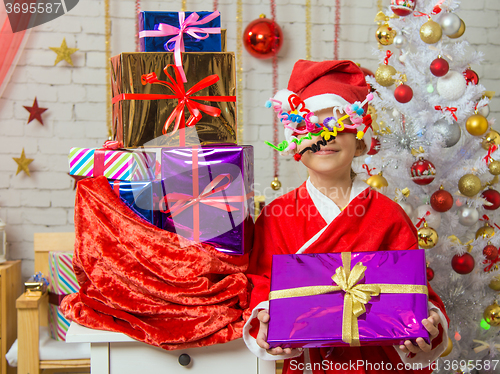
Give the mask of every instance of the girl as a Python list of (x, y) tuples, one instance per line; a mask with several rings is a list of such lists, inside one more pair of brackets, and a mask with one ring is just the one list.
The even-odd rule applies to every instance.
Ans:
[[(294, 66), (287, 90), (279, 91), (272, 102), (285, 127), (285, 141), (275, 148), (283, 154), (292, 154), (308, 168), (309, 178), (298, 188), (278, 198), (264, 208), (256, 223), (254, 248), (251, 253), (248, 276), (254, 287), (244, 332), (244, 339), (249, 349), (262, 359), (269, 360), (285, 359), (283, 374), (307, 373), (322, 374), (338, 372), (333, 368), (340, 368), (343, 373), (369, 374), (391, 372), (403, 374), (432, 372), (431, 363), (447, 349), (448, 339), (447, 332), (448, 322), (442, 302), (429, 285), (429, 318), (421, 321), (430, 334), (431, 344), (427, 344), (423, 338), (418, 338), (415, 346), (409, 340), (398, 346), (340, 347), (302, 350), (278, 347), (271, 349), (266, 341), (269, 318), (267, 297), (270, 291), (271, 261), (274, 254), (375, 251), (380, 250), (408, 250), (418, 248), (417, 232), (411, 221), (399, 205), (367, 186), (365, 182), (357, 178), (351, 167), (353, 158), (365, 154), (371, 144), (370, 116), (364, 116), (364, 107), (371, 97), (362, 70), (350, 61), (333, 61), (315, 62), (300, 60)], [(392, 370), (384, 370), (390, 363)], [(425, 368), (416, 371), (411, 368)]]

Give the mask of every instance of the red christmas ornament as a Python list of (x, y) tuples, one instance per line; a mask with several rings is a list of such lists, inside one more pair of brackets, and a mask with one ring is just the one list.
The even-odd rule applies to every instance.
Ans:
[(267, 59), (278, 53), (283, 43), (283, 36), (282, 31), (279, 25), (271, 20), (261, 16), (262, 17), (253, 21), (246, 27), (243, 36), (243, 43), (247, 51), (254, 57), (261, 59)]
[(404, 17), (411, 14), (415, 8), (416, 4), (416, 0), (391, 0), (391, 5), (390, 7), (394, 14), (398, 15), (399, 16)]
[(38, 120), (41, 125), (43, 125), (43, 120), (41, 115), (49, 108), (42, 108), (38, 106), (37, 98), (35, 97), (32, 107), (24, 106), (23, 106), (30, 114), (28, 121), (28, 124), (35, 119)]
[(436, 170), (434, 166), (430, 161), (421, 158), (413, 164), (411, 168), (411, 177), (412, 181), (419, 185), (428, 185), (434, 180), (435, 176)]
[(431, 268), (429, 267), (428, 266), (426, 270), (427, 274), (427, 280), (431, 282), (434, 277), (434, 270)]
[(498, 256), (498, 247), (497, 249), (494, 245), (488, 244), (483, 250), (483, 254), (487, 260), (491, 261), (495, 260)]
[(479, 82), (479, 77), (477, 73), (471, 69), (466, 69), (463, 74), (468, 85), (470, 83), (477, 85)]
[(369, 152), (366, 153), (369, 155), (374, 155), (378, 153), (380, 149), (381, 145), (380, 141), (376, 138), (374, 136), (372, 139), (371, 146)]
[(493, 205), (483, 205), (483, 208), (487, 210), (495, 210), (499, 208), (500, 206), (500, 193), (497, 191), (493, 189), (488, 189), (484, 191), (483, 191), (481, 195), (481, 197), (485, 199), (490, 203)]
[(433, 209), (438, 212), (445, 212), (451, 209), (453, 205), (454, 201), (452, 195), (447, 191), (443, 189), (439, 189), (441, 190), (435, 191), (431, 197), (431, 201), (430, 202)]
[(433, 61), (430, 66), (430, 70), (433, 75), (439, 77), (445, 76), (449, 71), (449, 63), (444, 59), (440, 57), (439, 57)]
[(402, 84), (395, 89), (394, 95), (397, 101), (401, 103), (408, 103), (413, 97), (413, 90), (408, 85)]
[(460, 274), (464, 275), (470, 273), (474, 269), (475, 263), (474, 257), (467, 252), (462, 255), (455, 255), (452, 259), (452, 267), (454, 271)]

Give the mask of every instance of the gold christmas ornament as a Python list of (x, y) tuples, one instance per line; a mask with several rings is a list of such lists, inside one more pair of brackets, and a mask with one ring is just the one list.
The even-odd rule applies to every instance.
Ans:
[(275, 177), (273, 181), (271, 182), (271, 186), (273, 190), (278, 191), (280, 188), (281, 190), (282, 185), (280, 181), (279, 182), (278, 177)]
[(377, 30), (376, 31), (376, 38), (379, 43), (384, 46), (387, 46), (392, 44), (397, 33), (394, 29), (391, 28), (388, 24), (384, 24), (384, 25), (379, 26)]
[(463, 20), (461, 20), (461, 25), (459, 31), (455, 34), (447, 36), (452, 39), (455, 39), (460, 37), (465, 33), (466, 27), (466, 26)]
[(500, 291), (500, 278), (497, 276), (492, 279), (489, 284), (489, 288), (496, 291)]
[(375, 76), (377, 83), (378, 83), (382, 86), (387, 87), (393, 85), (396, 81), (392, 78), (397, 72), (395, 68), (389, 65), (381, 65), (377, 70)]
[(374, 175), (367, 179), (365, 182), (373, 188), (378, 190), (385, 187), (388, 187), (388, 184), (387, 180), (383, 177), (382, 172), (381, 172), (376, 175)]
[(493, 130), (490, 130), (490, 131), (486, 133), (481, 145), (483, 146), (481, 147), (487, 151), (488, 151), (490, 146), (494, 144), (498, 146), (500, 146), (500, 135), (497, 131)]
[(485, 223), (485, 225), (477, 230), (475, 236), (476, 240), (477, 239), (480, 237), (484, 237), (491, 238), (495, 233), (494, 229), (487, 223)]
[(423, 41), (428, 44), (434, 44), (438, 42), (441, 38), (442, 36), (442, 29), (440, 25), (436, 22), (431, 19), (428, 20), (420, 29), (420, 36)]
[(57, 57), (55, 61), (54, 66), (58, 64), (60, 61), (64, 60), (70, 64), (72, 66), (74, 65), (73, 64), (71, 56), (72, 54), (79, 50), (80, 49), (72, 48), (68, 48), (65, 38), (64, 38), (62, 42), (60, 47), (48, 47), (57, 54)]
[(448, 344), (447, 348), (440, 357), (444, 357), (448, 356), (451, 352), (453, 348), (453, 344), (451, 338), (448, 337)]
[(418, 230), (418, 243), (421, 248), (428, 249), (433, 248), (437, 243), (439, 238), (437, 233), (433, 228), (429, 227), (428, 226), (426, 222), (425, 222), (423, 227)]
[(488, 167), (491, 174), (496, 176), (499, 175), (500, 175), (500, 163), (499, 161), (493, 160), (493, 161), (489, 163)]
[(491, 305), (486, 308), (483, 314), (483, 316), (487, 323), (492, 326), (499, 326), (500, 324), (500, 307), (495, 301), (495, 303)]
[(476, 176), (472, 174), (467, 174), (463, 176), (462, 176), (459, 181), (458, 183), (459, 191), (464, 195), (468, 197), (472, 197), (479, 193), (481, 189), (481, 183), (480, 179)]
[(469, 133), (474, 136), (480, 136), (484, 134), (485, 134), (488, 129), (488, 123), (487, 119), (483, 116), (479, 114), (475, 114), (473, 115), (467, 119), (466, 124), (466, 128)]

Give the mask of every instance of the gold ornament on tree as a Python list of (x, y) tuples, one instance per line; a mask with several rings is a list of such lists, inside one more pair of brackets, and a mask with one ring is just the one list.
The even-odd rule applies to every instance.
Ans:
[(486, 238), (491, 238), (495, 233), (494, 229), (486, 222), (484, 226), (480, 228), (476, 231), (475, 238), (477, 239), (481, 237)]
[(462, 176), (459, 181), (458, 183), (459, 191), (464, 195), (468, 197), (472, 197), (479, 193), (481, 189), (481, 183), (480, 178), (472, 174), (467, 174), (463, 176)]
[(377, 174), (369, 177), (365, 182), (373, 188), (377, 190), (381, 189), (385, 187), (388, 187), (388, 183), (383, 174), (382, 172), (381, 172)]
[(451, 352), (453, 348), (453, 344), (451, 338), (448, 337), (448, 344), (446, 349), (440, 357), (444, 357), (448, 356)]
[(489, 284), (489, 288), (496, 291), (500, 291), (500, 277), (497, 276), (492, 279)]
[(489, 163), (488, 167), (491, 174), (496, 176), (499, 175), (500, 175), (500, 162), (495, 160), (493, 160)]
[(483, 140), (481, 144), (482, 148), (488, 151), (491, 145), (495, 145), (500, 146), (500, 135), (497, 131), (493, 130), (489, 130), (485, 135)]
[(500, 307), (495, 301), (495, 303), (487, 307), (484, 311), (483, 316), (487, 323), (492, 326), (499, 326), (500, 324)]
[(395, 36), (397, 35), (397, 32), (393, 29), (387, 24), (382, 25), (377, 28), (376, 32), (376, 38), (379, 43), (384, 46), (387, 46), (393, 44)]
[(466, 128), (469, 133), (474, 136), (481, 136), (481, 135), (485, 134), (488, 129), (488, 123), (487, 119), (483, 116), (479, 114), (476, 113), (467, 119), (466, 124)]
[(392, 51), (387, 51), (386, 56), (384, 60), (384, 64), (379, 66), (375, 74), (375, 78), (377, 82), (382, 86), (387, 87), (392, 85), (395, 83), (395, 79), (393, 77), (397, 72), (395, 68), (389, 65), (389, 59), (392, 55)]
[(273, 190), (277, 191), (277, 190), (281, 189), (282, 185), (278, 178), (279, 177), (275, 177), (273, 181), (271, 182), (271, 186)]
[(432, 228), (427, 226), (429, 225), (425, 221), (423, 227), (418, 230), (418, 243), (421, 248), (428, 249), (432, 248), (437, 244), (439, 237), (437, 231)]
[(424, 23), (420, 29), (420, 36), (423, 41), (428, 44), (434, 44), (438, 42), (442, 37), (442, 29), (440, 25), (436, 22), (431, 19), (430, 19), (425, 23)]

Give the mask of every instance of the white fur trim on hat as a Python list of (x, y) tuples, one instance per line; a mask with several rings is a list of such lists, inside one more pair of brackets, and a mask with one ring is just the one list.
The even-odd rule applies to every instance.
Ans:
[(335, 108), (339, 110), (343, 113), (346, 105), (350, 103), (340, 96), (335, 94), (322, 94), (320, 95), (313, 96), (304, 100), (307, 109), (313, 112), (316, 112), (323, 109), (330, 108)]
[(273, 98), (273, 99), (281, 102), (282, 104), (282, 109), (285, 113), (291, 110), (288, 100), (290, 96), (295, 94), (295, 93), (287, 89), (282, 89), (277, 92)]

